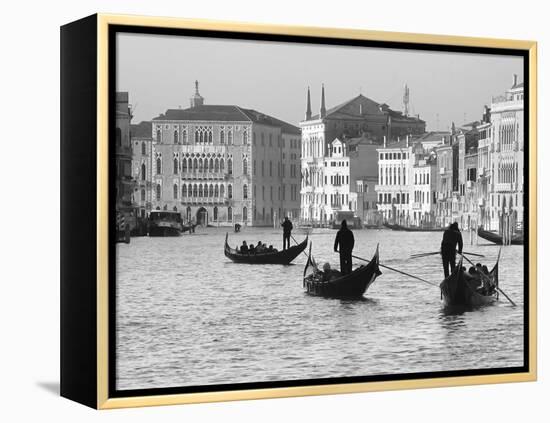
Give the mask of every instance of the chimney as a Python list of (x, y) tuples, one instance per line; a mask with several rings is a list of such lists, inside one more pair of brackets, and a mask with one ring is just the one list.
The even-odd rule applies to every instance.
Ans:
[(310, 92), (310, 88), (308, 85), (307, 94), (307, 104), (305, 120), (311, 120), (312, 115), (311, 106)]
[(320, 118), (324, 118), (326, 115), (325, 99), (325, 95), (324, 84), (322, 84), (321, 104), (320, 111)]

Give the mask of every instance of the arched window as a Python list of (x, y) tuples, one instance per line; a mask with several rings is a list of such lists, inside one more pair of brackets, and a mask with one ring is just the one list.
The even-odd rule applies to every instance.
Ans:
[(161, 158), (159, 156), (156, 161), (156, 173), (160, 175), (162, 172), (161, 162)]
[(176, 158), (174, 158), (173, 165), (173, 172), (174, 174), (178, 174), (178, 167), (179, 169), (178, 159)]
[(225, 190), (224, 185), (220, 185), (220, 197), (224, 197), (224, 192)]
[(187, 197), (187, 188), (186, 184), (183, 184), (182, 187), (182, 199), (186, 197)]
[(213, 158), (210, 158), (209, 163), (209, 169), (207, 169), (211, 172), (215, 171), (214, 170), (214, 162)]
[(243, 207), (243, 221), (247, 221), (248, 220), (247, 207)]
[(187, 171), (187, 160), (188, 159), (184, 158), (182, 160), (182, 173), (188, 172)]
[(158, 184), (156, 186), (156, 200), (159, 201), (160, 201), (161, 197), (161, 186), (162, 185)]
[(193, 197), (197, 197), (198, 195), (197, 186), (195, 183), (193, 186)]
[(198, 161), (198, 171), (201, 172), (203, 171), (203, 162), (202, 158), (199, 158)]
[(197, 129), (195, 132), (195, 144), (198, 144), (199, 142), (199, 132)]
[(141, 180), (146, 180), (146, 165), (143, 163), (141, 166)]
[(212, 144), (213, 140), (213, 136), (212, 131), (209, 131), (208, 134), (208, 143)]
[(162, 133), (160, 129), (159, 128), (156, 132), (157, 136), (156, 139), (157, 137), (157, 143), (162, 143)]
[(196, 171), (197, 171), (198, 167), (198, 162), (196, 158), (194, 159), (193, 160), (193, 170)]
[(173, 198), (176, 199), (178, 198), (178, 188), (177, 184), (174, 184), (173, 187)]
[(141, 189), (141, 201), (145, 201), (145, 198), (146, 194), (144, 189)]
[(215, 172), (219, 172), (219, 162), (218, 158), (216, 158), (214, 164), (215, 162), (214, 166), (214, 170)]
[(233, 135), (231, 130), (229, 130), (228, 133), (228, 145), (232, 145), (233, 141)]
[(174, 144), (178, 144), (179, 142), (178, 138), (178, 134), (177, 130), (174, 130), (173, 137), (173, 142)]
[(248, 132), (245, 130), (243, 133), (243, 143), (244, 145), (248, 144)]
[(210, 183), (209, 190), (209, 197), (213, 197), (214, 195), (214, 186), (211, 184)]
[(146, 155), (147, 154), (146, 151), (146, 143), (144, 142), (142, 142), (141, 149), (141, 153), (142, 155)]
[(215, 198), (219, 197), (219, 189), (218, 185), (215, 185), (214, 188), (214, 197), (217, 197)]
[(116, 146), (122, 146), (122, 138), (121, 129), (117, 127), (115, 132)]
[(230, 184), (228, 184), (228, 198), (231, 199), (232, 197), (232, 185)]
[(223, 172), (224, 170), (224, 159), (222, 159), (224, 158), (220, 159), (220, 171)]
[(218, 208), (216, 205), (213, 210), (213, 220), (216, 221), (218, 220)]
[(220, 144), (224, 144), (225, 142), (225, 133), (223, 129), (220, 132)]
[(273, 174), (272, 170), (273, 172), (273, 168), (272, 161), (270, 161), (269, 164), (269, 175), (271, 178)]
[(244, 159), (243, 160), (243, 174), (247, 175), (248, 173), (247, 162), (246, 158)]
[(203, 188), (202, 184), (199, 184), (198, 191), (198, 195), (199, 197), (203, 197)]
[(228, 174), (231, 175), (232, 173), (232, 160), (230, 159), (228, 159), (227, 164), (228, 170)]
[(200, 144), (204, 143), (204, 133), (201, 131), (199, 134), (199, 143), (202, 143)]
[(232, 207), (228, 207), (228, 221), (232, 221), (233, 218), (232, 213)]
[(243, 199), (248, 199), (248, 188), (246, 184), (244, 184), (243, 187)]
[(189, 205), (186, 210), (186, 220), (189, 222), (191, 219), (191, 209)]
[(186, 144), (187, 142), (187, 131), (184, 129), (182, 132), (182, 143)]

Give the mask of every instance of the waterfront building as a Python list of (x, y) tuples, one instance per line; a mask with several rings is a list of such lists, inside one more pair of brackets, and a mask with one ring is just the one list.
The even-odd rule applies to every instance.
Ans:
[(490, 150), (491, 160), (490, 164), (491, 180), (491, 185), (488, 221), (488, 229), (497, 230), (501, 233), (508, 230), (513, 231), (522, 230), (523, 226), (524, 198), (524, 95), (524, 82), (518, 82), (517, 75), (514, 75), (512, 86), (506, 91), (504, 95), (493, 99), (490, 109), (490, 115), (492, 127)]
[(299, 157), (301, 147), (299, 128), (258, 111), (234, 105), (207, 105), (199, 93), (198, 82), (195, 82), (195, 93), (190, 100), (190, 107), (186, 109), (170, 109), (152, 120), (153, 156), (153, 183), (152, 208), (181, 211), (184, 221), (192, 221), (204, 225), (232, 225), (237, 222), (246, 225), (274, 225), (285, 215), (296, 218), (300, 208), (298, 191), (300, 186)]
[[(330, 199), (339, 192), (340, 200), (333, 205), (343, 210), (356, 211), (356, 181), (362, 178), (369, 178), (377, 176), (376, 162), (377, 158), (376, 147), (380, 145), (384, 138), (390, 139), (409, 134), (423, 134), (425, 129), (425, 123), (418, 116), (414, 117), (390, 109), (388, 105), (378, 103), (360, 94), (352, 99), (330, 109), (326, 108), (324, 85), (321, 91), (321, 100), (318, 114), (312, 115), (310, 91), (308, 87), (305, 119), (299, 123), (302, 131), (301, 170), (302, 174), (301, 201), (301, 220), (308, 223), (324, 224), (333, 219), (337, 209), (331, 206)], [(325, 163), (334, 163), (339, 161), (349, 163), (351, 169), (347, 172), (351, 182), (344, 187), (324, 186), (329, 184), (329, 176), (334, 174), (335, 169), (330, 169)], [(333, 153), (335, 139), (341, 144), (336, 146), (343, 153)], [(344, 157), (350, 157), (350, 160), (338, 160)], [(333, 159), (334, 154), (344, 155)], [(353, 152), (353, 156), (347, 156)], [(346, 191), (348, 196), (346, 201)]]
[(152, 187), (153, 149), (152, 127), (151, 122), (144, 121), (138, 124), (132, 124), (130, 128), (130, 133), (132, 148), (132, 175), (136, 184), (134, 188), (133, 199), (138, 215), (143, 220), (152, 209), (153, 193)]
[(135, 214), (134, 205), (132, 200), (134, 192), (135, 183), (132, 177), (132, 149), (130, 139), (130, 124), (132, 117), (128, 92), (116, 92), (115, 99), (115, 169), (116, 173), (115, 180), (115, 208), (118, 213), (125, 217), (126, 222), (131, 224), (130, 229), (133, 229), (131, 221), (134, 221)]
[[(478, 220), (478, 224), (489, 230), (491, 229), (491, 210), (490, 205), (492, 189), (491, 177), (492, 159), (491, 149), (492, 141), (492, 127), (489, 114), (489, 122), (483, 123), (479, 128), (480, 133), (479, 138), (477, 152), (477, 180), (476, 184), (477, 194), (477, 200), (479, 211)], [(487, 107), (485, 112), (490, 113)]]

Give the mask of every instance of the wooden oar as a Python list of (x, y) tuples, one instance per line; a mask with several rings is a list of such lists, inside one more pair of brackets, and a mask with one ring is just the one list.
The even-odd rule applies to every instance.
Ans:
[[(510, 298), (500, 287), (496, 286), (495, 287), (500, 293), (504, 295), (509, 302), (514, 306), (516, 306), (516, 304)], [(471, 265), (475, 267), (475, 265), (473, 262), (463, 255), (463, 256)], [(482, 277), (486, 278), (491, 282), (487, 275), (480, 273)], [(500, 252), (499, 255), (500, 257)]]
[[(407, 276), (418, 280), (433, 286), (438, 287), (439, 287), (439, 285), (421, 278), (402, 271), (396, 269), (379, 263), (379, 266), (387, 269)], [(358, 256), (352, 255), (352, 257), (369, 263), (372, 261)]]
[[(440, 251), (435, 251), (437, 252), (424, 253), (420, 253), (411, 255), (410, 258), (421, 258), (433, 255), (437, 255), (440, 254)], [(484, 258), (485, 256), (480, 254), (472, 253), (468, 253), (464, 252), (461, 254), (479, 257)]]

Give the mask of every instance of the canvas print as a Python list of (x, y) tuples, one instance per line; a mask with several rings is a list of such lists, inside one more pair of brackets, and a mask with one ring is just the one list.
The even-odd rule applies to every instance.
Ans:
[(512, 372), (526, 366), (526, 272), (524, 249), (527, 210), (524, 57), (506, 52), (465, 52), (378, 45), (335, 45), (319, 42), (225, 38), (221, 36), (124, 32), (116, 33), (113, 138), (109, 143), (116, 170), (112, 184), (115, 231), (114, 348), (115, 390), (123, 392), (163, 388), (216, 389), (252, 384), (354, 381)]

